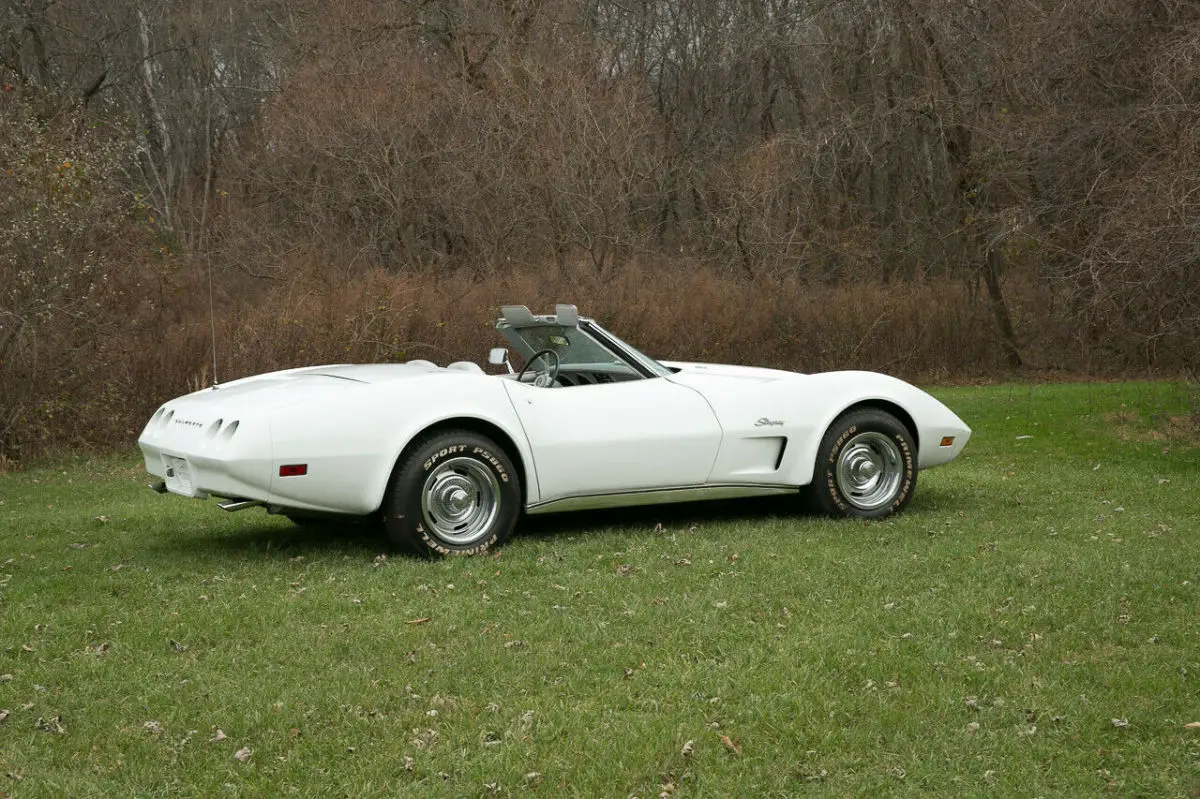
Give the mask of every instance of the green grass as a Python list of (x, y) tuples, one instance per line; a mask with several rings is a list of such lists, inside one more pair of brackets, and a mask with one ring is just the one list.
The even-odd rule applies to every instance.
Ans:
[(922, 474), (911, 511), (883, 523), (846, 523), (790, 514), (782, 502), (661, 507), (620, 514), (547, 517), (526, 524), (512, 543), (493, 557), (425, 562), (393, 554), (368, 530), (309, 531), (253, 511), (227, 516), (210, 504), (153, 495), (133, 460), (79, 461), (0, 477), (0, 676), (0, 795), (603, 796), (1014, 795), (1200, 796), (1200, 730), (1183, 726), (1200, 718), (1200, 452), (1188, 417), (1198, 405), (1194, 386), (1136, 383), (962, 388), (935, 391), (977, 430), (958, 463)]

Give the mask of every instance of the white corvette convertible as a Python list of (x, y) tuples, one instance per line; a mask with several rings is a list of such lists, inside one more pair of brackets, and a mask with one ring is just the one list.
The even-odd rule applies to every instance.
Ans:
[(505, 306), (497, 327), (525, 364), (518, 373), (508, 364), (508, 349), (494, 348), (488, 361), (507, 368), (507, 374), (489, 375), (473, 362), (319, 366), (281, 371), (241, 379), (173, 399), (155, 412), (138, 440), (156, 490), (196, 498), (220, 497), (225, 511), (259, 506), (295, 519), (381, 514), (391, 539), (425, 554), (478, 553), (507, 539), (520, 515), (566, 510), (774, 494), (805, 494), (822, 513), (863, 518), (881, 517), (903, 509), (911, 499), (919, 470), (950, 462), (963, 450), (971, 430), (941, 402), (903, 381), (877, 373), (847, 371), (809, 375), (763, 368), (655, 361), (565, 304), (552, 315), (534, 315), (524, 306)]

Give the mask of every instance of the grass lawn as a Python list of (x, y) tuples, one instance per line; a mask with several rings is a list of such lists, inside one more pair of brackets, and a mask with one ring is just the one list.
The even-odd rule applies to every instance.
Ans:
[(650, 797), (815, 795), (1200, 796), (1200, 729), (1184, 726), (1200, 720), (1200, 448), (1187, 416), (1200, 408), (1195, 385), (1133, 383), (959, 388), (934, 391), (976, 429), (960, 461), (922, 475), (910, 511), (886, 522), (855, 523), (792, 515), (787, 502), (679, 506), (531, 519), (508, 547), (490, 557), (427, 562), (392, 554), (370, 529), (304, 530), (256, 511), (224, 515), (214, 504), (154, 495), (135, 458), (72, 462), (0, 477), (0, 796), (497, 795)]

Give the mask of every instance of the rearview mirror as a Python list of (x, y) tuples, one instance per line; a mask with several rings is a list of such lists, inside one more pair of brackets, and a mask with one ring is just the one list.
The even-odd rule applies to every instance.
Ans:
[(514, 372), (508, 358), (508, 352), (506, 348), (502, 347), (495, 347), (490, 350), (488, 356), (488, 363), (494, 365), (502, 365), (506, 366), (510, 374)]

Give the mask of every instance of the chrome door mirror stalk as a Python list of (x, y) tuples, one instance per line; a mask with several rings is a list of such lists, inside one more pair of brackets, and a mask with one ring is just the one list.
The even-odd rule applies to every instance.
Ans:
[(489, 350), (488, 363), (494, 365), (504, 365), (507, 369), (509, 374), (513, 374), (514, 370), (509, 360), (507, 348), (501, 347), (496, 347)]

